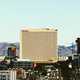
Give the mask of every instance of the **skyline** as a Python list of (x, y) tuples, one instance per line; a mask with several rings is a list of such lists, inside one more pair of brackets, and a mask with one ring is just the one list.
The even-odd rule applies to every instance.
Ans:
[(63, 44), (67, 45), (72, 43), (73, 42), (74, 42), (77, 37), (80, 37), (80, 30), (79, 32), (80, 26), (79, 28), (80, 24), (80, 9), (79, 11), (80, 7), (80, 1), (78, 0), (65, 0), (67, 1), (61, 0), (33, 0), (35, 1), (31, 0), (6, 0), (8, 1), (4, 0), (0, 0), (0, 42), (19, 42), (20, 31), (22, 28), (26, 28), (33, 27), (31, 28), (37, 27), (39, 28), (48, 27), (50, 26), (56, 29), (58, 29), (58, 44), (62, 44), (63, 46)]

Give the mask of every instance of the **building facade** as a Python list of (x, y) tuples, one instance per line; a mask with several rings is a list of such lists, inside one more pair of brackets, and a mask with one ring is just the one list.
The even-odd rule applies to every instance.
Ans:
[(20, 58), (25, 59), (30, 59), (32, 61), (40, 61), (38, 62), (43, 61), (41, 62), (49, 61), (53, 61), (53, 62), (57, 61), (57, 56), (58, 58), (57, 53), (57, 30), (46, 28), (42, 28), (44, 29), (27, 29), (21, 30), (21, 32), (20, 39), (21, 37), (20, 42)]
[(16, 71), (14, 70), (1, 70), (0, 73), (0, 80), (16, 80)]

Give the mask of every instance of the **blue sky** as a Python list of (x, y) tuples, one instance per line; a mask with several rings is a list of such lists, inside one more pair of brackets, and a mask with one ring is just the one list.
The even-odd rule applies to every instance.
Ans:
[(79, 35), (80, 37), (80, 0), (0, 0), (0, 42), (19, 42), (20, 40), (19, 36), (20, 32), (20, 31), (22, 28), (31, 27), (46, 27), (50, 26), (54, 28), (57, 28), (58, 30), (58, 44), (63, 44), (67, 45), (70, 44), (75, 41), (75, 40)]

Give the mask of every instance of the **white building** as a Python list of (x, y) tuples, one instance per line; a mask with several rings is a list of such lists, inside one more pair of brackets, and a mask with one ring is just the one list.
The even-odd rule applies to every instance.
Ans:
[(0, 80), (16, 80), (16, 71), (14, 70), (1, 70), (0, 73)]

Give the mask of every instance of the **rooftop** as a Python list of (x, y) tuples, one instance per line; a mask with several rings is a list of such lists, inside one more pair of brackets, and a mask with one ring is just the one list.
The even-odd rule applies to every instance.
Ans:
[(23, 32), (51, 32), (55, 31), (56, 33), (57, 29), (51, 28), (28, 28), (20, 30)]

